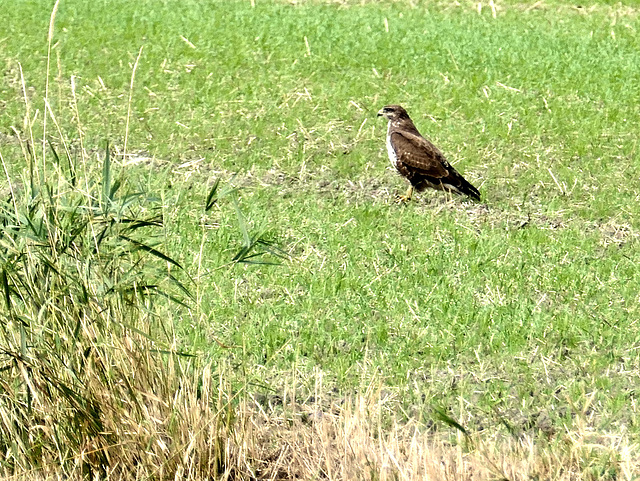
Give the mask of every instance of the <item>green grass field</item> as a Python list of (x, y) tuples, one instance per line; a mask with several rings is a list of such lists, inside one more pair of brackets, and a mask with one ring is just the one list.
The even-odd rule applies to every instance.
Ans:
[[(150, 191), (154, 208), (162, 214), (162, 252), (185, 268), (170, 270), (190, 292), (181, 305), (160, 299), (154, 305), (162, 320), (149, 336), (168, 332), (174, 348), (225, 371), (230, 390), (273, 402), (293, 397), (299, 403), (339, 404), (374, 387), (384, 399), (384, 411), (399, 422), (413, 422), (430, 432), (456, 432), (435, 413), (444, 412), (474, 435), (558, 439), (567, 432), (637, 437), (640, 433), (637, 396), (640, 389), (640, 250), (640, 160), (637, 147), (640, 121), (640, 12), (633, 2), (587, 2), (579, 8), (566, 2), (496, 2), (497, 10), (471, 2), (305, 2), (237, 1), (61, 2), (57, 13), (47, 76), (47, 39), (51, 2), (1, 2), (0, 150), (14, 189), (26, 190), (28, 166), (24, 152), (26, 97), (39, 161), (53, 162), (49, 147), (42, 153), (45, 82), (49, 78), (49, 101), (62, 135), (48, 116), (47, 137), (59, 153), (66, 142), (74, 159), (86, 155), (86, 170), (100, 172), (107, 139), (112, 146), (114, 175), (123, 177), (123, 192)], [(384, 144), (386, 124), (375, 116), (379, 108), (392, 102), (404, 105), (418, 127), (483, 194), (481, 203), (428, 191), (406, 206), (397, 205), (393, 198), (407, 187), (390, 167)], [(593, 479), (627, 479), (606, 460), (599, 460)], [(206, 198), (219, 178), (215, 205), (205, 211)], [(125, 126), (130, 91), (132, 95), (129, 130)], [(131, 71), (142, 46), (131, 92)]]

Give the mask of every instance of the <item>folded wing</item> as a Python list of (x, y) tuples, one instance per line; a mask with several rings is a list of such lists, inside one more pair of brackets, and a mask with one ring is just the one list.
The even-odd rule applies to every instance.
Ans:
[(479, 200), (480, 196), (479, 192), (455, 170), (437, 148), (424, 137), (410, 133), (396, 131), (391, 134), (390, 142), (394, 149), (397, 159), (397, 168), (402, 175), (406, 177), (417, 190), (421, 191), (428, 187), (451, 192), (468, 195)]

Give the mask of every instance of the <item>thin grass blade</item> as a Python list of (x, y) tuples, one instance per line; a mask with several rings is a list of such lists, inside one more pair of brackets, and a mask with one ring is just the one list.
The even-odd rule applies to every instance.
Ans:
[(105, 151), (105, 156), (103, 164), (102, 181), (102, 191), (103, 209), (106, 209), (110, 202), (111, 198), (111, 181), (112, 183), (111, 174), (111, 161), (109, 143), (107, 140)]
[(205, 212), (208, 212), (214, 206), (218, 199), (217, 195), (217, 191), (219, 186), (220, 180), (220, 178), (217, 178), (214, 183), (207, 197), (205, 204)]
[(119, 235), (120, 238), (129, 242), (139, 249), (149, 253), (170, 263), (182, 269), (182, 266), (176, 261), (154, 248), (142, 243), (122, 234)]
[(450, 426), (458, 430), (468, 437), (469, 435), (466, 429), (454, 419), (450, 416), (441, 408), (434, 408), (435, 418), (440, 421), (441, 421)]

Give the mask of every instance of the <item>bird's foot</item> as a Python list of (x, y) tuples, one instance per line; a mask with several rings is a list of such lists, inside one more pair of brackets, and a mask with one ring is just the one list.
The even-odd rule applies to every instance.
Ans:
[(395, 199), (395, 203), (399, 204), (400, 205), (405, 205), (411, 201), (411, 196), (404, 195), (400, 196), (401, 195), (396, 195)]
[(411, 201), (414, 189), (411, 185), (404, 196), (396, 196), (396, 202), (403, 205)]
[(414, 190), (414, 189), (413, 185), (410, 185), (404, 196), (396, 196), (396, 202), (399, 204), (405, 205), (409, 202), (411, 201)]

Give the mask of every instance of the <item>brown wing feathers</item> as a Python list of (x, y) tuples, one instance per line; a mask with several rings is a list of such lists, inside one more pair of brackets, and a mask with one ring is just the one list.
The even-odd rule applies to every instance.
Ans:
[(391, 141), (399, 161), (416, 173), (436, 178), (441, 178), (448, 175), (448, 171), (445, 166), (446, 160), (439, 150), (424, 138), (413, 135), (400, 132), (394, 132), (390, 134), (391, 136)]
[(429, 187), (441, 190), (446, 190), (470, 196), (480, 201), (480, 193), (452, 167), (441, 152), (430, 142), (424, 138), (405, 134), (401, 132), (395, 132), (390, 135), (397, 157), (399, 170), (405, 170), (404, 175), (418, 191), (423, 191)]
[(378, 114), (389, 118), (388, 135), (388, 141), (391, 145), (396, 156), (395, 163), (398, 170), (418, 191), (422, 191), (429, 187), (434, 189), (447, 191), (470, 196), (480, 201), (480, 192), (459, 174), (449, 163), (439, 149), (420, 134), (404, 109), (396, 105), (390, 105), (383, 108)]

